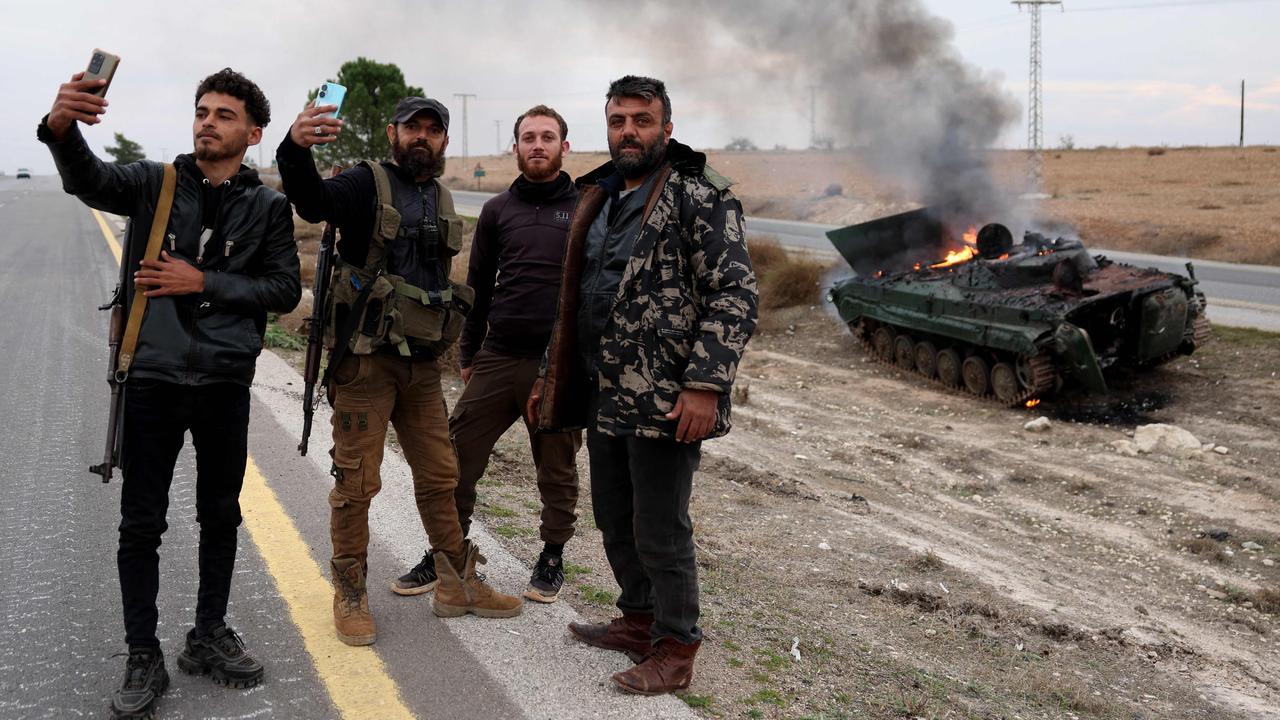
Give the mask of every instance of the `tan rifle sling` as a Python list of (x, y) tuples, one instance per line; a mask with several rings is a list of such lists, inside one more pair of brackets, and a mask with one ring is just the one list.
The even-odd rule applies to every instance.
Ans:
[[(172, 164), (164, 164), (163, 169), (163, 180), (160, 194), (152, 221), (148, 243), (142, 259), (155, 260), (159, 258), (173, 203), (176, 184), (176, 167)], [(136, 285), (119, 353), (116, 375), (117, 382), (124, 382), (127, 378), (133, 360), (148, 299)]]

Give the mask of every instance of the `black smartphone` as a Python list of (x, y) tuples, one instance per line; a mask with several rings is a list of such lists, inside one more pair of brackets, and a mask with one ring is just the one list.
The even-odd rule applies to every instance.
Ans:
[(106, 84), (94, 90), (88, 91), (92, 94), (104, 97), (119, 64), (120, 60), (119, 56), (113, 54), (100, 49), (94, 48), (92, 55), (83, 78), (85, 81), (100, 78), (107, 80)]

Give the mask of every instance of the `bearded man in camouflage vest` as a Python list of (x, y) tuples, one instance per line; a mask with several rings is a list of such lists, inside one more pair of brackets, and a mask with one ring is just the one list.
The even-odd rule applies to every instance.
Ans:
[(335, 141), (344, 123), (333, 116), (337, 105), (314, 105), (302, 110), (279, 147), (277, 158), (285, 193), (303, 219), (336, 225), (338, 262), (330, 282), (333, 307), (326, 334), (331, 346), (329, 386), (332, 406), (334, 487), (330, 493), (334, 627), (340, 640), (350, 645), (372, 645), (377, 635), (367, 591), (370, 504), (381, 488), (380, 472), (388, 426), (392, 425), (413, 477), (415, 500), (441, 576), (431, 610), (439, 616), (513, 617), (522, 611), (520, 599), (492, 590), (475, 568), (485, 560), (476, 546), (463, 536), (454, 499), (459, 470), (449, 436), (439, 359), (460, 332), (473, 291), (449, 279), (451, 259), (462, 247), (462, 222), (454, 211), (451, 193), (440, 182), (448, 140), (449, 111), (438, 100), (408, 96), (399, 102), (385, 131), (394, 159), (389, 162), (365, 161), (329, 179), (320, 179), (310, 147)]
[(707, 166), (705, 156), (672, 139), (671, 104), (662, 81), (629, 75), (610, 84), (605, 108), (612, 161), (576, 181), (582, 192), (569, 229), (557, 319), (540, 379), (529, 398), (528, 413), (542, 430), (586, 427), (594, 517), (621, 592), (617, 605), (623, 616), (603, 625), (569, 624), (571, 635), (586, 644), (627, 653), (638, 665), (612, 678), (625, 691), (653, 695), (688, 688), (701, 636), (692, 522), (688, 513), (693, 474), (699, 465), (701, 441), (728, 433), (731, 388), (741, 356), (757, 320), (757, 289), (745, 241), (741, 203), (727, 190), (731, 183)]

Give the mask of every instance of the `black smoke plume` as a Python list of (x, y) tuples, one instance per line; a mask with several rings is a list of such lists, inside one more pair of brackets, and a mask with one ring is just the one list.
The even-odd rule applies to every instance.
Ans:
[(949, 226), (962, 228), (991, 219), (1005, 219), (1013, 208), (994, 184), (985, 152), (1019, 113), (1018, 105), (989, 76), (962, 60), (951, 23), (928, 13), (919, 0), (734, 0), (652, 0), (637, 6), (593, 3), (602, 21), (617, 21), (616, 29), (648, 49), (645, 62), (666, 70), (673, 91), (727, 100), (735, 112), (777, 112), (779, 108), (808, 107), (808, 86), (816, 85), (823, 105), (819, 112), (824, 131), (835, 133), (834, 142), (857, 149), (873, 172), (915, 200), (933, 209)]

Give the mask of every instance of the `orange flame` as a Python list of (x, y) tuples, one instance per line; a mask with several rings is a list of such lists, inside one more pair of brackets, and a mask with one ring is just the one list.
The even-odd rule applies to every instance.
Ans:
[(1029, 408), (1033, 408), (1039, 405), (1042, 401), (1038, 398), (1034, 398), (1029, 400), (1025, 402), (1025, 407)]
[(929, 266), (931, 268), (943, 268), (966, 262), (978, 256), (977, 247), (977, 227), (971, 226), (963, 233), (962, 238), (965, 244), (963, 248), (948, 252), (943, 261)]

